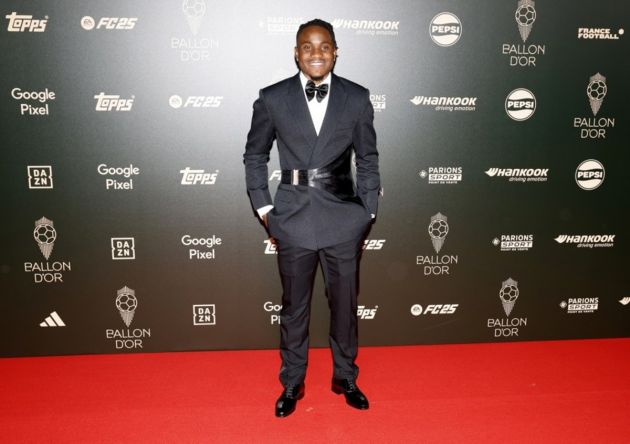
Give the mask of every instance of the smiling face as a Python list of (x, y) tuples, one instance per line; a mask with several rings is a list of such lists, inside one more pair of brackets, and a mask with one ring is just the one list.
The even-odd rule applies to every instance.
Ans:
[(298, 37), (295, 49), (295, 57), (299, 67), (306, 77), (318, 84), (331, 72), (334, 66), (337, 54), (336, 48), (331, 36), (328, 31), (324, 27), (314, 25), (304, 28)]

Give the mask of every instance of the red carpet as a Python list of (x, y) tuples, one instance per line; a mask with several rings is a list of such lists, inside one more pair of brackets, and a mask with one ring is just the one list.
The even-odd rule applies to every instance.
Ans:
[(279, 362), (277, 351), (203, 352), (1, 359), (0, 431), (3, 442), (136, 442), (257, 442), (355, 442), (552, 443), (630, 443), (630, 339), (491, 344), (361, 348), (358, 364), (362, 367), (359, 384), (372, 403), (369, 411), (354, 411), (329, 389), (330, 352), (320, 349), (311, 351), (305, 397), (291, 417), (275, 419), (272, 408), (281, 388), (276, 378)]

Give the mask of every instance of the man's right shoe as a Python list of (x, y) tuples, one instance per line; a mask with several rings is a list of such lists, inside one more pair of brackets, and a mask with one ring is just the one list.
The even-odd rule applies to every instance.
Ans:
[(333, 378), (332, 383), (332, 391), (337, 394), (344, 394), (347, 404), (359, 410), (365, 410), (369, 409), (369, 403), (367, 398), (356, 385), (354, 379), (341, 379)]
[(303, 383), (296, 386), (286, 386), (283, 392), (276, 402), (275, 407), (275, 417), (284, 417), (288, 416), (295, 411), (297, 401), (304, 397), (305, 387)]

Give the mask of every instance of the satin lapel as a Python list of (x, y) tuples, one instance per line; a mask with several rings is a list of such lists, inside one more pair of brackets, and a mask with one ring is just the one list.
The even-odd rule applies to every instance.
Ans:
[(317, 134), (311, 117), (298, 74), (292, 78), (288, 89), (288, 93), (286, 98), (289, 110), (291, 111), (290, 119), (296, 121), (309, 145), (308, 147), (311, 151), (311, 155), (317, 139)]
[(309, 166), (314, 158), (317, 158), (315, 154), (324, 148), (335, 131), (340, 117), (343, 115), (347, 98), (347, 94), (338, 78), (332, 73), (330, 96), (326, 112), (319, 135), (317, 138), (316, 143), (309, 161)]

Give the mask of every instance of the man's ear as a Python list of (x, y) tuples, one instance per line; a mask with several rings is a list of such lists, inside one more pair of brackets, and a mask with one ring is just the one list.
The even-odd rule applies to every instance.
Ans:
[(298, 50), (297, 46), (295, 47), (294, 48), (294, 58), (297, 63), (298, 60)]

